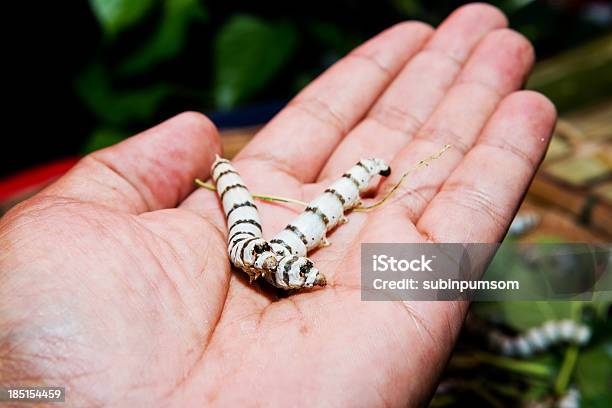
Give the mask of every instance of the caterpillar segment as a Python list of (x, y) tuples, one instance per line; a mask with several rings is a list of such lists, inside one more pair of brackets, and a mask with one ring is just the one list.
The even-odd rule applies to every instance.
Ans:
[(340, 224), (347, 223), (348, 219), (344, 216), (345, 212), (361, 204), (360, 199), (360, 193), (366, 189), (372, 178), (376, 175), (389, 176), (391, 169), (382, 159), (371, 158), (361, 160), (338, 179), (318, 197), (310, 203), (301, 214), (274, 237), (270, 242), (272, 249), (278, 256), (278, 266), (276, 274), (272, 277), (275, 286), (283, 286), (287, 289), (301, 287), (324, 286), (326, 282), (326, 278), (306, 257), (309, 251), (320, 246), (326, 246), (331, 245), (326, 237), (327, 232)]
[(591, 336), (591, 329), (586, 325), (569, 320), (551, 320), (540, 326), (535, 327), (522, 334), (513, 337), (505, 335), (499, 331), (495, 330), (489, 333), (488, 338), (490, 346), (504, 355), (509, 356), (527, 357), (544, 351), (560, 343), (569, 343), (581, 346), (587, 344)]
[(230, 161), (217, 156), (211, 171), (213, 180), (227, 220), (228, 230), (228, 252), (231, 263), (248, 274), (251, 282), (266, 274), (274, 273), (278, 264), (276, 256), (268, 242), (262, 238), (262, 229), (258, 211), (252, 196), (238, 173), (233, 166)]
[(381, 159), (373, 158), (361, 160), (344, 174), (319, 196), (312, 201), (302, 213), (270, 241), (273, 251), (281, 256), (306, 256), (309, 251), (320, 246), (328, 246), (329, 242), (326, 237), (327, 233), (338, 225), (349, 222), (343, 213), (361, 204), (360, 195), (367, 187), (372, 178), (376, 175), (388, 176), (392, 169)]
[(579, 390), (574, 387), (570, 387), (565, 394), (560, 397), (557, 401), (556, 408), (580, 408), (581, 404), (581, 394)]
[(267, 281), (274, 286), (286, 290), (292, 290), (304, 288), (310, 288), (314, 286), (326, 286), (326, 281), (324, 276), (307, 257), (289, 255), (287, 256), (278, 256), (278, 266), (275, 273), (265, 275)]

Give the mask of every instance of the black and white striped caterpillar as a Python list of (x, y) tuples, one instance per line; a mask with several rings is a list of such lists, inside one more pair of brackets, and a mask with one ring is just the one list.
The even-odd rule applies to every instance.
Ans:
[(216, 186), (217, 192), (223, 207), (228, 227), (228, 252), (231, 263), (248, 274), (251, 282), (263, 275), (272, 274), (276, 271), (278, 263), (276, 255), (267, 241), (262, 238), (262, 229), (258, 211), (251, 194), (238, 173), (229, 161), (218, 156), (212, 166), (211, 174)]
[(344, 212), (360, 205), (360, 194), (368, 185), (372, 177), (378, 174), (385, 176), (390, 174), (390, 167), (380, 159), (373, 158), (361, 160), (344, 174), (319, 196), (309, 203), (306, 209), (294, 220), (289, 224), (269, 242), (276, 253), (282, 255), (288, 255), (305, 256), (311, 249), (329, 245), (325, 234), (339, 224), (347, 222)]
[(231, 162), (217, 156), (211, 171), (212, 177), (226, 216), (228, 228), (228, 253), (232, 264), (247, 273), (251, 282), (263, 276), (266, 281), (279, 288), (287, 290), (311, 287), (315, 285), (324, 286), (326, 282), (322, 275), (309, 259), (303, 256), (280, 256), (272, 251), (270, 244), (262, 236), (262, 229), (258, 211), (251, 194)]
[(360, 205), (360, 193), (366, 188), (372, 177), (378, 174), (385, 176), (390, 175), (390, 168), (384, 161), (375, 158), (361, 160), (307, 206), (306, 210), (269, 242), (263, 240), (259, 214), (252, 196), (238, 173), (229, 161), (217, 156), (211, 171), (212, 177), (226, 216), (228, 227), (228, 252), (231, 263), (248, 274), (251, 282), (262, 276), (272, 285), (282, 289), (289, 290), (315, 286), (325, 286), (326, 278), (306, 256), (309, 250), (329, 243), (326, 238), (326, 233), (340, 223), (347, 222), (344, 212)]
[(591, 335), (591, 331), (589, 327), (583, 324), (577, 323), (572, 320), (566, 319), (564, 320), (551, 320), (539, 326), (530, 329), (526, 332), (517, 336), (512, 337), (504, 334), (497, 330), (489, 331), (488, 338), (491, 348), (498, 351), (502, 354), (508, 356), (512, 356), (527, 357), (545, 350), (554, 345), (565, 342), (580, 345), (585, 345), (590, 339)]
[(301, 214), (270, 240), (271, 248), (279, 257), (278, 273), (274, 275), (276, 279), (273, 285), (289, 289), (301, 286), (324, 285), (326, 281), (326, 277), (311, 264), (300, 262), (312, 249), (322, 246), (328, 246), (329, 244), (325, 234), (339, 224), (347, 222), (344, 212), (360, 205), (360, 193), (366, 189), (372, 177), (378, 174), (385, 176), (390, 174), (390, 167), (380, 159), (373, 158), (361, 160), (344, 174), (319, 196), (313, 200)]
[(567, 390), (567, 392), (558, 399), (556, 406), (558, 408), (579, 408), (581, 405), (581, 394), (579, 390), (573, 387), (572, 387)]

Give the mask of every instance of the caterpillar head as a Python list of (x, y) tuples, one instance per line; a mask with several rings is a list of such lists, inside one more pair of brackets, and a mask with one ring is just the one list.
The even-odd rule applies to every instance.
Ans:
[(267, 241), (262, 238), (258, 238), (253, 240), (250, 240), (242, 250), (242, 254), (241, 256), (244, 264), (249, 267), (254, 267), (261, 270), (275, 270), (277, 266), (277, 260), (275, 255), (272, 251), (272, 249)]
[(371, 174), (378, 174), (385, 177), (391, 175), (391, 169), (389, 165), (383, 160), (379, 158), (369, 158), (371, 159), (362, 160), (361, 163), (365, 165), (368, 169)]
[(326, 286), (326, 278), (314, 265), (307, 257), (288, 256), (279, 258), (276, 273), (270, 275), (274, 285), (284, 289), (292, 289), (309, 288), (315, 286)]

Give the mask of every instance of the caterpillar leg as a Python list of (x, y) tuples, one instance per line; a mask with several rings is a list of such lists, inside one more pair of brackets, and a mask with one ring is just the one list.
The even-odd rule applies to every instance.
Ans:
[(339, 218), (339, 222), (337, 223), (341, 224), (345, 224), (349, 222), (348, 218), (344, 215), (341, 215)]
[(251, 269), (244, 272), (248, 273), (247, 274), (249, 278), (249, 284), (253, 284), (253, 282), (260, 278), (263, 274), (263, 272), (258, 270)]
[(331, 245), (331, 242), (325, 237), (323, 237), (320, 244), (320, 247), (327, 247)]

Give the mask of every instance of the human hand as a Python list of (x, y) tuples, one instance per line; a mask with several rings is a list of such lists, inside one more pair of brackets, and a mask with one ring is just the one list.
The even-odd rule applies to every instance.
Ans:
[[(312, 83), (263, 129), (233, 162), (252, 191), (309, 200), (321, 192), (331, 181), (362, 157), (378, 156), (389, 161), (395, 172), (377, 188), (384, 193), (405, 169), (449, 143), (455, 146), (429, 168), (411, 175), (391, 202), (371, 213), (355, 213), (329, 237), (333, 245), (313, 254), (312, 259), (330, 282), (327, 287), (279, 299), (230, 270), (226, 249), (226, 223), (215, 194), (204, 190), (192, 191), (194, 177), (206, 178), (220, 144), (213, 125), (200, 114), (185, 113), (120, 144), (88, 156), (60, 180), (0, 219), (0, 383), (66, 385), (68, 405), (182, 406), (247, 405), (411, 406), (426, 403), (451, 351), (468, 304), (456, 302), (360, 302), (360, 242), (496, 242), (501, 240), (543, 155), (556, 115), (550, 102), (534, 92), (518, 91), (533, 63), (533, 51), (525, 38), (507, 29), (505, 17), (488, 5), (470, 5), (457, 10), (435, 31), (422, 23), (410, 22), (394, 26), (358, 48)], [(259, 204), (266, 238), (282, 228), (300, 209), (263, 202)]]

